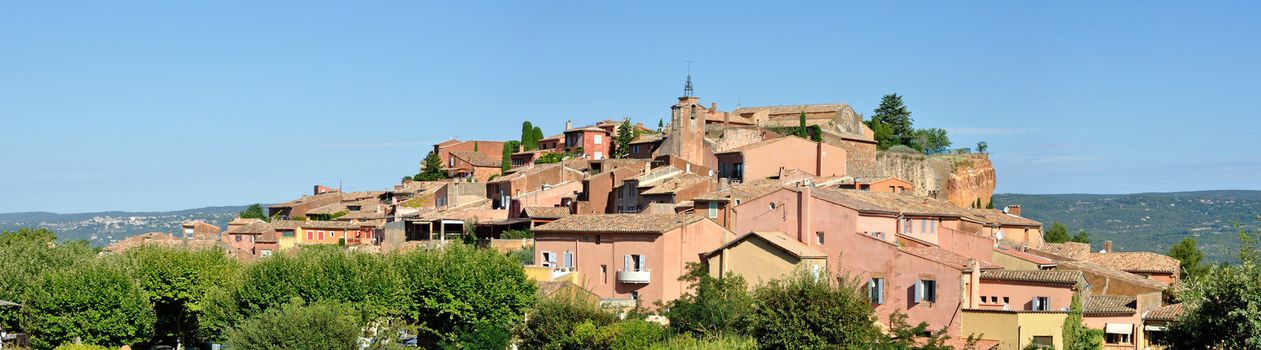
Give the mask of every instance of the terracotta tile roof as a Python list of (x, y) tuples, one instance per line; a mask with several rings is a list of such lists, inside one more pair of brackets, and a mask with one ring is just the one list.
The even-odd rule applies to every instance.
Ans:
[(562, 134), (558, 134), (548, 137), (538, 140), (541, 141), (545, 141), (558, 140), (563, 141), (564, 137), (564, 136), (563, 132)]
[(230, 226), (243, 225), (247, 225), (258, 222), (264, 222), (264, 220), (255, 218), (243, 218), (237, 217), (232, 220), (227, 224)]
[(948, 202), (932, 198), (913, 196), (903, 194), (846, 189), (826, 188), (820, 188), (813, 191), (815, 197), (844, 206), (861, 211), (889, 213), (901, 213), (911, 215), (919, 215), (949, 217), (972, 218), (968, 212)]
[(291, 201), (270, 206), (270, 208), (285, 208), (292, 207), (316, 201), (332, 200), (330, 199), (335, 198), (340, 201), (344, 193), (333, 191), (335, 192), (328, 192), (315, 195), (305, 195), (297, 199)]
[(1147, 312), (1143, 317), (1144, 320), (1165, 321), (1176, 321), (1180, 319), (1185, 312), (1182, 304), (1173, 304), (1160, 307)]
[(1177, 260), (1169, 256), (1148, 252), (1114, 252), (1110, 253), (1095, 253), (1089, 254), (1086, 260), (1090, 262), (1124, 271), (1135, 273), (1166, 273), (1177, 274), (1180, 269), (1180, 265)]
[(636, 144), (651, 143), (661, 141), (663, 138), (663, 136), (659, 134), (642, 134), (631, 140), (630, 144)]
[(1079, 283), (1085, 283), (1085, 279), (1081, 271), (1064, 270), (992, 270), (990, 271), (983, 271), (979, 277), (983, 280), (990, 280), (1047, 283), (1054, 284), (1075, 285)]
[(553, 232), (557, 233), (574, 232), (607, 232), (630, 233), (653, 233), (660, 234), (699, 221), (703, 217), (696, 215), (668, 214), (597, 214), (595, 215), (571, 215), (534, 228), (534, 232)]
[(641, 195), (670, 194), (675, 193), (679, 191), (689, 189), (703, 184), (706, 182), (711, 181), (712, 177), (688, 173), (683, 173), (660, 182), (655, 185), (651, 188), (642, 192)]
[(1041, 266), (1054, 266), (1057, 264), (1055, 260), (1033, 254), (1015, 249), (1005, 247), (995, 248), (996, 252), (1029, 262), (1037, 264)]
[[(940, 263), (944, 265), (958, 268), (961, 270), (969, 270), (968, 262), (972, 260), (968, 258), (938, 247), (899, 247), (900, 251), (923, 258)], [(980, 270), (987, 270), (1000, 269), (1001, 267), (987, 262), (976, 260), (980, 265)]]
[(320, 215), (331, 215), (340, 212), (349, 212), (349, 210), (344, 202), (337, 202), (339, 203), (334, 203), (323, 206), (307, 211), (306, 214), (311, 215), (311, 214)]
[(728, 188), (708, 193), (694, 198), (694, 200), (727, 201), (737, 200), (742, 201), (750, 200), (762, 197), (778, 191), (783, 188), (778, 180), (770, 179), (757, 179), (737, 184), (730, 184)]
[(1048, 254), (1069, 259), (1078, 260), (1084, 259), (1088, 257), (1090, 253), (1090, 245), (1085, 243), (1071, 242), (1065, 242), (1063, 243), (1045, 243), (1040, 247), (1033, 250)]
[(1132, 314), (1136, 312), (1136, 298), (1131, 296), (1090, 296), (1083, 305), (1083, 314), (1090, 315), (1113, 314)]
[(453, 138), (453, 139), (448, 140), (437, 144), (435, 145), (440, 147), (443, 146), (452, 145), (461, 143), (462, 141)]
[(1127, 272), (1085, 261), (1067, 260), (1058, 262), (1057, 270), (1075, 270), (1104, 276), (1154, 290), (1162, 291), (1168, 288), (1168, 285), (1158, 281), (1146, 278)]
[(476, 167), (502, 167), (502, 160), (480, 152), (468, 151), (451, 151), (450, 155), (465, 161)]
[(111, 244), (102, 250), (109, 252), (121, 252), (138, 247), (145, 246), (181, 247), (191, 249), (207, 249), (221, 245), (217, 238), (199, 238), (183, 239), (167, 233), (157, 232), (151, 232), (140, 235), (132, 236), (115, 243)]
[(1032, 226), (1041, 227), (1042, 223), (1037, 221), (1018, 216), (1008, 214), (995, 209), (960, 208), (964, 210), (970, 211), (973, 216), (981, 218), (988, 224), (997, 224), (1003, 226)]
[(524, 211), (527, 217), (534, 219), (558, 219), (570, 215), (570, 211), (569, 208), (561, 207), (525, 207)]
[(259, 220), (246, 225), (231, 225), (227, 231), (228, 234), (238, 234), (257, 235), (262, 234), (266, 231), (271, 230), (269, 223)]
[(759, 231), (754, 231), (741, 236), (721, 247), (705, 254), (707, 256), (711, 256), (736, 245), (746, 240), (754, 238), (759, 238), (798, 258), (827, 258), (826, 254), (804, 244), (790, 237), (786, 233), (774, 231), (769, 232)]

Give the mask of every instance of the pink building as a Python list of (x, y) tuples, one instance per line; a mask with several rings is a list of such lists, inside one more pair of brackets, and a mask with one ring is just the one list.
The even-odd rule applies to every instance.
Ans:
[(612, 135), (616, 135), (615, 132), (606, 127), (595, 126), (591, 126), (576, 128), (570, 128), (568, 121), (564, 133), (565, 137), (564, 144), (565, 149), (571, 152), (574, 152), (581, 148), (582, 153), (587, 159), (594, 160), (606, 159), (610, 157), (613, 143)]
[(666, 302), (677, 298), (687, 292), (688, 286), (677, 278), (687, 273), (686, 264), (700, 261), (700, 256), (721, 246), (724, 241), (735, 238), (731, 233), (715, 223), (698, 216), (663, 214), (601, 214), (597, 215), (571, 215), (534, 228), (535, 238), (536, 265), (552, 268), (554, 274), (577, 273), (580, 284), (602, 298), (609, 299), (636, 300), (641, 305), (650, 307), (657, 301)]
[(734, 182), (772, 177), (779, 174), (781, 168), (798, 169), (815, 176), (842, 176), (846, 174), (846, 150), (823, 143), (817, 143), (794, 136), (788, 136), (759, 142), (715, 154), (718, 161), (718, 177), (727, 178)]

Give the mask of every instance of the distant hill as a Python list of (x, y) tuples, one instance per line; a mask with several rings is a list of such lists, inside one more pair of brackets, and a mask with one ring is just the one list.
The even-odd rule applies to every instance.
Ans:
[(127, 237), (155, 231), (160, 232), (175, 233), (179, 231), (182, 222), (190, 220), (202, 220), (225, 229), (228, 222), (248, 206), (226, 206), (222, 207), (211, 207), (165, 212), (125, 212), (117, 211), (90, 213), (62, 214), (43, 212), (0, 213), (0, 230), (13, 230), (23, 227), (44, 227), (55, 231), (60, 240), (88, 240), (92, 245), (103, 246), (121, 240)]
[(1232, 224), (1239, 223), (1253, 230), (1261, 223), (1256, 220), (1261, 213), (1261, 191), (1221, 190), (1211, 191), (1106, 195), (1083, 194), (1030, 195), (1026, 194), (995, 194), (993, 201), (997, 209), (1012, 203), (1022, 205), (1022, 215), (1040, 221), (1049, 226), (1051, 222), (1057, 221), (1067, 226), (1071, 234), (1083, 229), (1089, 233), (1095, 250), (1101, 249), (1103, 240), (1113, 240), (1115, 250), (1167, 253), (1170, 247), (1188, 236), (1194, 237), (1211, 261), (1234, 261), (1238, 246), (1237, 231)]

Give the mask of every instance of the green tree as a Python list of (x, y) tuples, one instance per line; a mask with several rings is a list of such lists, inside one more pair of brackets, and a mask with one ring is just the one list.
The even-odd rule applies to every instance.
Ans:
[(248, 207), (243, 211), (239, 213), (239, 217), (245, 219), (260, 219), (265, 221), (269, 219), (265, 211), (260, 204), (253, 204)]
[(1182, 296), (1184, 311), (1183, 318), (1169, 328), (1168, 340), (1172, 349), (1261, 349), (1261, 297), (1261, 263), (1261, 257), (1258, 253), (1255, 234), (1240, 229), (1239, 234), (1241, 245), (1239, 252), (1241, 263), (1237, 265), (1212, 265), (1186, 283), (1187, 289)]
[(748, 316), (753, 310), (753, 298), (743, 278), (737, 275), (728, 275), (720, 279), (709, 276), (705, 266), (698, 263), (688, 263), (689, 273), (678, 279), (690, 285), (692, 291), (669, 303), (665, 316), (671, 320), (670, 327), (675, 334), (690, 334), (709, 339), (730, 335), (743, 334), (747, 327)]
[(1102, 331), (1087, 328), (1083, 322), (1083, 314), (1080, 296), (1075, 294), (1072, 299), (1069, 313), (1064, 322), (1062, 328), (1062, 335), (1063, 349), (1068, 350), (1098, 350), (1102, 349), (1104, 335)]
[(1088, 233), (1084, 230), (1080, 230), (1071, 237), (1070, 241), (1075, 242), (1088, 244), (1092, 243)]
[[(56, 271), (64, 271), (76, 266), (80, 266), (91, 262), (96, 254), (95, 250), (82, 241), (68, 242), (61, 244), (55, 244), (55, 233), (45, 229), (31, 229), (23, 228), (16, 231), (0, 233), (0, 289), (0, 299), (23, 304), (29, 304), (28, 298), (31, 291), (42, 277)], [(19, 322), (21, 310), (16, 308), (0, 308), (0, 328), (9, 329), (20, 329)]]
[(633, 127), (630, 122), (629, 118), (626, 118), (621, 124), (618, 129), (612, 157), (615, 158), (625, 158), (629, 156), (630, 148), (630, 143), (634, 137)]
[(911, 113), (902, 101), (902, 96), (895, 94), (884, 95), (880, 104), (874, 111), (871, 119), (889, 126), (892, 132), (892, 138), (897, 144), (910, 145), (913, 136), (914, 130), (912, 123)]
[[(945, 329), (934, 331), (929, 330), (929, 325), (925, 322), (921, 322), (915, 326), (911, 326), (907, 321), (908, 315), (896, 310), (889, 318), (888, 324), (889, 328), (888, 334), (882, 334), (871, 348), (886, 350), (954, 350), (954, 348), (944, 343), (951, 338), (946, 333)], [(968, 338), (966, 343), (970, 349), (975, 343), (975, 338)]]
[(1195, 239), (1191, 237), (1187, 237), (1170, 248), (1168, 255), (1176, 259), (1180, 262), (1181, 272), (1181, 278), (1185, 280), (1201, 273), (1206, 267), (1201, 265), (1205, 255), (1203, 251), (1198, 248)]
[(307, 349), (352, 350), (359, 349), (358, 338), (361, 332), (361, 327), (355, 315), (356, 311), (353, 307), (331, 304), (320, 304), (304, 305), (299, 302), (261, 312), (228, 332), (227, 343), (229, 349), (254, 350), (254, 349), (303, 350)]
[(526, 310), (535, 302), (536, 284), (527, 277), (519, 262), (495, 251), (477, 249), (461, 244), (451, 244), (440, 250), (407, 252), (393, 257), (393, 270), (398, 271), (407, 282), (403, 292), (404, 302), (392, 307), (400, 310), (405, 318), (418, 324), (423, 332), (441, 342), (452, 342), (460, 332), (476, 332), (494, 329), (512, 329), (519, 325)]
[(1048, 243), (1062, 243), (1070, 240), (1067, 228), (1062, 224), (1057, 221), (1054, 221), (1044, 234), (1044, 241)]
[(443, 165), (440, 158), (437, 153), (430, 151), (424, 159), (421, 172), (413, 178), (416, 181), (434, 181), (449, 178), (448, 174), (442, 169)]
[(520, 144), (524, 146), (525, 150), (533, 150), (537, 149), (537, 143), (541, 138), (536, 139), (534, 132), (534, 127), (531, 122), (525, 120), (522, 124), (521, 135), (519, 140)]
[(948, 136), (946, 130), (939, 128), (917, 129), (913, 135), (914, 147), (926, 154), (937, 154), (944, 153), (951, 144)]
[(501, 174), (508, 172), (512, 168), (512, 164), (511, 155), (517, 151), (521, 144), (521, 142), (516, 140), (510, 140), (505, 142), (503, 151), (502, 155), (501, 170)]
[(51, 349), (78, 339), (86, 343), (113, 347), (136, 344), (149, 339), (155, 319), (153, 308), (142, 289), (124, 273), (118, 269), (95, 263), (85, 263), (63, 270), (49, 272), (39, 277), (32, 289), (28, 291), (24, 329), (31, 334), (33, 346), (37, 349)]
[(404, 282), (385, 255), (358, 252), (350, 252), (338, 247), (306, 246), (293, 255), (285, 254), (275, 255), (246, 266), (240, 274), (240, 281), (227, 288), (211, 290), (206, 298), (205, 312), (199, 318), (199, 325), (203, 333), (212, 338), (237, 325), (250, 316), (282, 305), (296, 298), (313, 303), (333, 303), (353, 305), (365, 322), (379, 318), (401, 315), (400, 305), (406, 305)]
[(237, 263), (218, 250), (195, 250), (150, 246), (143, 246), (128, 250), (121, 254), (109, 256), (108, 262), (117, 266), (131, 277), (148, 296), (157, 316), (152, 344), (162, 344), (174, 346), (177, 342), (185, 345), (207, 340), (198, 336), (198, 321), (204, 300), (210, 289), (227, 287), (232, 283), (238, 268)]
[(750, 335), (757, 340), (759, 346), (764, 349), (808, 349), (831, 348), (849, 349), (866, 348), (881, 336), (874, 322), (873, 311), (865, 295), (859, 291), (856, 283), (846, 278), (837, 278), (835, 286), (825, 279), (820, 279), (800, 271), (782, 280), (774, 280), (756, 289), (754, 293), (755, 308), (750, 318)]
[(979, 141), (976, 146), (976, 152), (984, 154), (988, 152), (988, 146), (986, 142), (984, 141)]
[(545, 138), (545, 136), (540, 127), (534, 126), (532, 130), (532, 142), (530, 142), (536, 146), (531, 149), (537, 149), (537, 142)]
[(662, 132), (664, 129), (663, 119), (659, 119), (658, 127), (657, 130), (658, 132)]
[(797, 127), (794, 131), (795, 135), (804, 139), (810, 139), (809, 132), (808, 134), (806, 119), (806, 115), (804, 111), (802, 111), (799, 116), (799, 123)]
[(868, 121), (868, 125), (873, 131), (874, 138), (877, 142), (878, 149), (882, 150), (886, 150), (894, 146), (899, 144), (897, 139), (894, 137), (893, 130), (889, 125), (875, 119)]

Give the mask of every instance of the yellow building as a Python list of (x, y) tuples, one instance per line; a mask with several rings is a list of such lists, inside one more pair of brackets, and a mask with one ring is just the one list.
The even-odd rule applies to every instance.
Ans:
[(727, 274), (735, 274), (744, 277), (751, 286), (781, 278), (799, 268), (814, 273), (823, 273), (826, 269), (827, 260), (825, 254), (798, 241), (781, 232), (755, 232), (744, 235), (707, 254), (702, 258), (712, 276), (721, 276)]
[(1022, 311), (966, 309), (962, 311), (962, 334), (976, 336), (980, 338), (996, 340), (1000, 343), (996, 349), (1005, 350), (1019, 350), (1032, 343), (1050, 346), (1058, 349), (1063, 347), (1062, 330), (1064, 321), (1067, 317), (1068, 311)]

